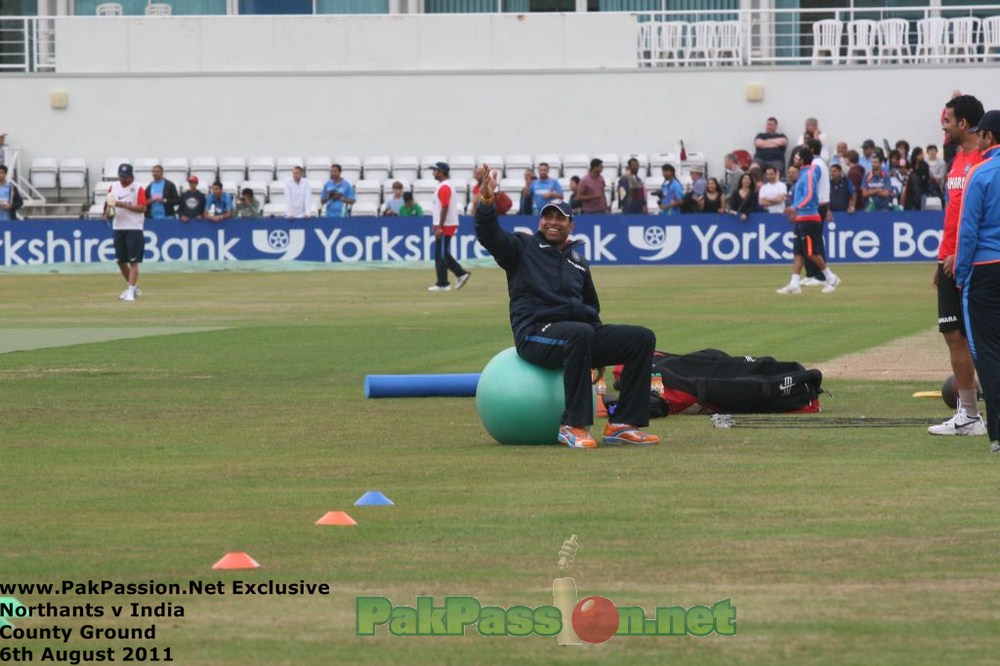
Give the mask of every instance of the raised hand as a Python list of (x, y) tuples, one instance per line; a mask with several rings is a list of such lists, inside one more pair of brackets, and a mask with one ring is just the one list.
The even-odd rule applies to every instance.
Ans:
[(497, 187), (497, 171), (490, 168), (489, 164), (483, 164), (484, 174), (482, 182), (480, 186), (480, 195), (482, 198), (489, 199), (493, 197)]

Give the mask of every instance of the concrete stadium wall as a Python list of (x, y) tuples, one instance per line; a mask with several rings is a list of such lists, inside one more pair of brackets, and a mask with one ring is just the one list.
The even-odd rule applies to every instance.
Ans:
[(100, 73), (318, 71), (438, 71), (458, 68), (519, 71), (543, 69), (583, 69), (631, 67), (635, 62), (635, 18), (625, 13), (594, 14), (474, 15), (324, 16), (276, 16), (137, 18), (68, 18), (55, 20), (56, 65), (58, 73)]
[[(864, 138), (908, 139), (915, 145), (941, 141), (938, 115), (953, 88), (979, 94), (988, 108), (1000, 107), (1000, 94), (982, 85), (996, 68), (974, 63), (955, 66), (641, 70), (632, 65), (634, 42), (619, 35), (616, 16), (583, 16), (570, 27), (561, 16), (531, 16), (525, 25), (514, 16), (453, 16), (414, 32), (395, 32), (397, 39), (375, 39), (364, 26), (369, 19), (331, 21), (346, 33), (324, 33), (311, 23), (327, 19), (265, 18), (251, 29), (232, 18), (104, 20), (59, 20), (58, 74), (0, 74), (0, 99), (5, 100), (0, 130), (22, 151), (25, 167), (33, 157), (85, 157), (96, 176), (106, 156), (181, 156), (388, 155), (639, 152), (673, 151), (682, 138), (688, 150), (706, 153), (710, 172), (720, 172), (723, 153), (750, 145), (768, 115), (775, 115), (793, 141), (807, 116), (816, 116), (832, 142), (844, 140), (856, 148)], [(49, 95), (58, 90), (68, 94), (67, 109), (51, 109)], [(763, 102), (746, 100), (747, 84), (763, 85)], [(381, 18), (378, 23), (391, 32), (404, 17)], [(598, 38), (593, 17), (611, 26)], [(338, 71), (317, 71), (333, 62)]]

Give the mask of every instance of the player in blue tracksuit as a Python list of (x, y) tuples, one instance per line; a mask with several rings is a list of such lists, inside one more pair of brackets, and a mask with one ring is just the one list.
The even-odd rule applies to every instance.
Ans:
[(988, 111), (971, 131), (978, 134), (983, 160), (971, 168), (966, 177), (958, 230), (954, 269), (956, 284), (961, 288), (965, 325), (970, 350), (982, 388), (986, 407), (986, 429), (991, 442), (990, 451), (1000, 454), (1000, 110)]
[(822, 290), (824, 294), (833, 292), (841, 282), (840, 278), (830, 270), (825, 261), (822, 219), (819, 213), (819, 204), (818, 189), (821, 170), (813, 163), (813, 154), (810, 148), (802, 146), (795, 150), (803, 165), (800, 175), (794, 187), (792, 205), (785, 210), (786, 217), (792, 222), (795, 229), (793, 270), (790, 282), (776, 292), (780, 294), (801, 294), (801, 272), (804, 262), (804, 258), (808, 257), (825, 276), (825, 285)]
[(535, 234), (509, 233), (501, 228), (492, 200), (496, 187), (496, 173), (484, 164), (485, 175), (480, 188), (480, 203), (476, 210), (475, 223), (477, 238), (506, 272), (510, 302), (510, 317), (517, 353), (527, 361), (547, 368), (563, 368), (565, 401), (558, 441), (573, 448), (597, 448), (597, 443), (587, 430), (594, 423), (591, 368), (622, 363), (621, 393), (613, 424), (610, 420), (604, 431), (603, 444), (652, 445), (660, 439), (639, 429), (648, 424), (650, 412), (651, 359), (655, 346), (655, 334), (645, 327), (603, 324), (600, 319), (600, 305), (588, 263), (583, 254), (583, 243), (568, 238), (573, 229), (571, 206), (563, 201), (551, 201), (542, 207), (538, 230)]

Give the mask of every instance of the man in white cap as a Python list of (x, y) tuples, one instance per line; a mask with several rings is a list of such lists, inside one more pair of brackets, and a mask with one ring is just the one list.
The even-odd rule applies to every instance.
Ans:
[(141, 293), (137, 285), (139, 266), (143, 259), (145, 242), (143, 230), (147, 203), (145, 190), (134, 181), (134, 174), (132, 165), (123, 162), (118, 169), (118, 182), (110, 184), (105, 207), (105, 220), (113, 219), (113, 237), (116, 260), (121, 273), (128, 285), (119, 297), (121, 301), (133, 302)]

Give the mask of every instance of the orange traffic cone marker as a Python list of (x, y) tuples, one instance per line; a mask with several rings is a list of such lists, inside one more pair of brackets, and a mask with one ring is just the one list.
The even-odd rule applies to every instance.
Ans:
[(357, 522), (345, 512), (341, 511), (331, 511), (323, 515), (320, 519), (316, 521), (315, 525), (351, 526), (356, 526)]
[(217, 570), (238, 569), (250, 569), (259, 568), (260, 564), (245, 552), (232, 552), (227, 554), (214, 564), (212, 568)]

